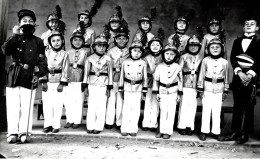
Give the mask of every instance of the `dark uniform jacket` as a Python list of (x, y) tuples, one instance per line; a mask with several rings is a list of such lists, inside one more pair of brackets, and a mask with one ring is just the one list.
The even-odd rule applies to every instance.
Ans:
[[(30, 34), (31, 35), (15, 35), (9, 38), (2, 46), (4, 54), (8, 56), (12, 56), (13, 61), (9, 67), (8, 71), (7, 83), (6, 87), (11, 87), (22, 86), (22, 87), (30, 89), (32, 85), (31, 80), (32, 82), (33, 75), (40, 77), (44, 76), (47, 72), (48, 71), (46, 59), (44, 52), (44, 48), (43, 41), (39, 38), (35, 36)], [(36, 86), (33, 87), (36, 88)]]

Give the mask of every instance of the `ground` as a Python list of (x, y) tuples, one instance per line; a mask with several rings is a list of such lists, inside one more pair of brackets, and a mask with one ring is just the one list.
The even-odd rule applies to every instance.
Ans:
[(7, 158), (49, 158), (47, 159), (54, 158), (97, 158), (108, 159), (113, 158), (117, 159), (128, 158), (147, 158), (151, 159), (156, 158), (228, 158), (260, 158), (260, 147), (256, 147), (222, 144), (203, 144), (195, 142), (175, 142), (164, 140), (166, 141), (149, 141), (141, 140), (139, 141), (130, 139), (108, 138), (96, 138), (84, 136), (33, 136), (31, 142), (26, 144), (7, 144), (5, 134), (0, 134), (0, 154)]

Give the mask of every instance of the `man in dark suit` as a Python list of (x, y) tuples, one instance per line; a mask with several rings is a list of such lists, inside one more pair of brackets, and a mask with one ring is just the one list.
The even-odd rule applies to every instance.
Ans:
[(249, 133), (253, 133), (254, 119), (254, 108), (255, 102), (252, 95), (255, 89), (257, 75), (259, 67), (260, 45), (260, 40), (258, 40), (255, 34), (259, 28), (257, 20), (253, 17), (245, 19), (243, 28), (244, 30), (244, 35), (234, 40), (233, 46), (231, 52), (231, 56), (230, 58), (231, 64), (234, 70), (232, 85), (233, 85), (233, 94), (234, 102), (232, 124), (232, 128), (234, 131), (230, 134), (226, 136), (225, 140), (228, 141), (235, 140), (237, 144), (242, 144), (248, 141)]

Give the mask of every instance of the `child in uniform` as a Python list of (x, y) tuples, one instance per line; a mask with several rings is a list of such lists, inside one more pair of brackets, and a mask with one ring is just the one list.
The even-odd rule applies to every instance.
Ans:
[[(220, 14), (219, 16), (212, 17), (209, 21), (207, 25), (207, 31), (208, 33), (204, 35), (204, 38), (203, 38), (201, 51), (204, 57), (208, 56), (208, 53), (207, 46), (210, 40), (214, 39), (215, 38), (221, 39), (224, 45), (224, 58), (227, 59), (225, 43), (224, 44), (225, 40), (224, 31), (222, 28), (222, 20), (224, 20), (224, 14)], [(223, 16), (220, 16), (221, 15)]]
[(183, 82), (183, 94), (182, 101), (179, 108), (179, 116), (178, 125), (179, 133), (182, 135), (192, 135), (194, 128), (196, 111), (197, 107), (197, 89), (196, 91), (197, 85), (197, 81), (200, 67), (202, 59), (203, 59), (202, 55), (200, 54), (201, 44), (200, 39), (196, 36), (195, 35), (189, 39), (186, 46), (186, 53), (181, 56), (179, 62), (180, 67), (182, 68)]
[(191, 11), (190, 14), (183, 16), (178, 17), (175, 21), (174, 24), (175, 33), (171, 35), (168, 39), (168, 44), (176, 46), (180, 54), (181, 55), (185, 53), (185, 50), (187, 42), (190, 37), (191, 36), (189, 36), (185, 34), (188, 29), (190, 22), (194, 15)]
[(62, 34), (64, 35), (65, 25), (65, 23), (59, 19), (63, 18), (62, 17), (61, 9), (59, 5), (56, 5), (56, 11), (48, 15), (46, 23), (46, 25), (48, 29), (48, 30), (41, 35), (41, 38), (44, 42), (45, 50), (51, 49), (50, 44), (49, 46), (48, 37), (53, 34), (51, 33), (54, 31), (58, 31)]
[(63, 35), (59, 32), (56, 31), (51, 33), (53, 34), (47, 38), (52, 49), (45, 50), (45, 54), (47, 58), (49, 73), (39, 81), (42, 83), (42, 92), (43, 107), (44, 117), (44, 127), (43, 132), (46, 133), (50, 132), (55, 133), (59, 132), (60, 126), (60, 121), (62, 114), (64, 94), (63, 88), (68, 85), (68, 77), (69, 61), (68, 54), (62, 49), (64, 45), (65, 41)]
[(137, 135), (138, 129), (138, 122), (140, 115), (141, 98), (145, 98), (145, 94), (147, 91), (147, 66), (146, 62), (142, 59), (141, 58), (143, 54), (143, 46), (141, 42), (139, 41), (134, 41), (131, 45), (129, 49), (130, 54), (130, 58), (126, 59), (123, 63), (122, 65), (120, 78), (119, 85), (119, 90), (121, 93), (123, 100), (124, 98), (122, 114), (122, 119), (121, 132), (122, 136), (127, 136), (128, 134), (133, 137)]
[(223, 58), (224, 52), (224, 48), (223, 44), (220, 39), (212, 39), (209, 43), (207, 48), (210, 56), (205, 57), (202, 62), (198, 80), (197, 84), (197, 88), (200, 93), (200, 97), (202, 98), (202, 106), (203, 104), (202, 116), (201, 133), (199, 137), (200, 140), (205, 141), (207, 136), (210, 132), (210, 120), (212, 116), (212, 127), (211, 132), (213, 135), (213, 137), (219, 141), (223, 141), (223, 136), (219, 134), (221, 133), (220, 126), (220, 116), (222, 104), (222, 101), (225, 99), (228, 92), (229, 85), (228, 74), (228, 61)]
[(160, 115), (159, 132), (160, 133), (156, 134), (156, 138), (158, 138), (169, 139), (171, 136), (173, 132), (174, 121), (175, 117), (176, 106), (177, 104), (180, 100), (182, 93), (182, 87), (183, 83), (182, 76), (182, 71), (180, 66), (176, 63), (176, 59), (178, 59), (179, 54), (177, 48), (174, 46), (170, 45), (166, 45), (164, 51), (162, 55), (163, 62), (158, 65), (155, 70), (153, 84), (153, 92), (158, 97), (156, 97), (159, 103), (160, 109)]
[[(116, 123), (116, 127), (119, 129), (121, 125), (122, 121), (122, 110), (123, 100), (120, 93), (118, 93), (118, 84), (120, 76), (121, 67), (124, 60), (129, 57), (129, 52), (127, 46), (127, 45), (129, 38), (129, 32), (128, 28), (122, 28), (122, 32), (121, 30), (115, 37), (115, 42), (116, 46), (107, 51), (109, 52), (106, 54), (111, 57), (113, 61), (113, 89), (111, 90), (111, 94), (108, 100), (107, 106), (106, 119), (106, 123), (105, 128), (110, 129), (113, 127), (114, 122)], [(115, 118), (116, 116), (116, 120), (115, 122)]]
[(145, 102), (144, 113), (144, 117), (142, 123), (142, 130), (147, 131), (149, 128), (151, 131), (155, 131), (157, 129), (158, 125), (157, 119), (158, 117), (159, 111), (159, 107), (158, 102), (156, 99), (156, 95), (152, 94), (152, 90), (153, 80), (154, 73), (156, 68), (162, 61), (161, 55), (163, 50), (163, 39), (159, 34), (158, 37), (155, 37), (150, 40), (148, 44), (149, 50), (149, 54), (143, 59), (147, 62), (148, 82), (148, 90)]
[(97, 36), (94, 43), (92, 47), (95, 53), (88, 57), (85, 63), (85, 68), (83, 81), (82, 86), (82, 90), (85, 90), (85, 92), (88, 97), (88, 107), (86, 125), (87, 129), (87, 133), (99, 134), (103, 130), (105, 122), (106, 107), (107, 101), (110, 95), (110, 91), (113, 87), (113, 63), (111, 58), (107, 54), (106, 56), (108, 45), (107, 38), (102, 34)]
[(69, 67), (70, 65), (68, 75), (69, 81), (68, 85), (65, 90), (65, 101), (64, 105), (66, 109), (66, 114), (67, 124), (63, 128), (67, 128), (71, 127), (75, 129), (79, 127), (81, 123), (82, 115), (82, 111), (84, 99), (84, 94), (82, 93), (81, 86), (83, 78), (84, 69), (84, 65), (89, 52), (87, 52), (87, 50), (82, 48), (84, 44), (84, 37), (82, 33), (82, 32), (77, 31), (72, 34), (71, 40), (70, 38), (71, 46), (72, 48), (67, 51), (67, 52), (70, 62)]
[[(7, 143), (16, 143), (19, 139), (22, 143), (29, 142), (32, 130), (32, 126), (33, 108), (36, 89), (37, 88), (38, 78), (44, 76), (48, 71), (46, 58), (44, 54), (44, 47), (43, 42), (40, 38), (33, 35), (35, 31), (35, 27), (36, 17), (33, 11), (26, 9), (21, 9), (17, 14), (19, 21), (19, 25), (14, 26), (13, 31), (14, 35), (9, 38), (2, 46), (3, 52), (6, 56), (12, 56), (12, 62), (8, 69), (6, 84), (6, 97), (7, 121), (8, 125), (7, 134)], [(31, 105), (29, 104), (31, 99)]]
[(134, 35), (133, 40), (134, 41), (141, 41), (144, 48), (145, 53), (144, 55), (145, 57), (149, 49), (148, 48), (148, 43), (154, 36), (151, 32), (152, 26), (152, 22), (156, 15), (156, 10), (157, 9), (153, 8), (151, 10), (151, 17), (147, 16), (145, 16), (139, 19), (138, 22), (138, 26), (139, 28), (136, 34)]

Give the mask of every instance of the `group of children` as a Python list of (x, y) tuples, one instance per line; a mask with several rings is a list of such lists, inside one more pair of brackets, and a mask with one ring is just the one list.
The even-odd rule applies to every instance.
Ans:
[[(78, 14), (79, 24), (74, 31), (70, 39), (71, 48), (64, 50), (64, 30), (65, 24), (61, 19), (61, 11), (58, 5), (56, 11), (48, 16), (46, 24), (48, 29), (41, 37), (44, 42), (45, 54), (48, 66), (48, 73), (38, 79), (42, 86), (42, 94), (44, 118), (44, 133), (50, 132), (55, 133), (59, 132), (61, 126), (60, 122), (63, 105), (65, 106), (67, 122), (64, 128), (77, 128), (81, 125), (84, 97), (87, 96), (88, 104), (86, 119), (87, 133), (99, 134), (104, 128), (111, 129), (115, 125), (121, 132), (122, 136), (136, 136), (138, 131), (138, 123), (140, 115), (141, 101), (145, 101), (142, 125), (143, 130), (157, 131), (156, 138), (170, 139), (173, 131), (176, 108), (179, 104), (178, 132), (182, 135), (193, 135), (197, 103), (197, 97), (201, 97), (203, 106), (201, 126), (200, 140), (206, 140), (208, 134), (212, 133), (214, 138), (220, 141), (224, 140), (221, 134), (220, 123), (220, 117), (222, 102), (227, 96), (229, 85), (228, 73), (229, 65), (226, 58), (224, 37), (220, 35), (223, 31), (221, 24), (222, 19), (218, 17), (210, 19), (208, 25), (208, 34), (203, 36), (197, 35), (189, 36), (185, 34), (191, 19), (185, 15), (176, 19), (174, 26), (176, 32), (168, 38), (167, 44), (163, 47), (164, 33), (160, 28), (157, 36), (151, 33), (153, 15), (141, 18), (138, 22), (140, 32), (135, 35), (129, 48), (127, 47), (130, 36), (127, 24), (122, 15), (121, 8), (117, 6), (117, 13), (112, 15), (102, 34), (95, 36), (95, 31), (91, 28), (92, 20), (96, 13), (99, 5), (95, 5), (96, 9), (83, 11)], [(9, 134), (8, 142), (14, 142), (14, 135)], [(21, 19), (31, 16), (31, 14), (24, 14)], [(257, 21), (254, 19), (248, 19), (245, 21)], [(209, 124), (212, 118), (212, 128)]]

